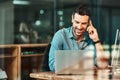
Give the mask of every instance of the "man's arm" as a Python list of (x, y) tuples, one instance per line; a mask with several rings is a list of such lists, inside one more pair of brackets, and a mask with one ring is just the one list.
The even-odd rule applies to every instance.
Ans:
[(104, 50), (100, 41), (96, 28), (94, 28), (91, 21), (90, 20), (90, 24), (87, 29), (87, 30), (89, 34), (89, 36), (93, 41), (97, 51), (97, 59), (98, 67), (103, 68), (107, 67), (108, 65), (108, 57), (105, 56)]
[(106, 56), (102, 45), (101, 42), (99, 42), (95, 44), (97, 52), (97, 63), (99, 68), (104, 68), (108, 67), (108, 62), (109, 58)]
[(51, 71), (55, 71), (55, 53), (54, 55), (55, 51), (56, 50), (61, 50), (62, 48), (61, 44), (62, 46), (62, 40), (60, 31), (58, 31), (54, 36), (51, 43), (51, 46), (49, 54), (49, 66)]

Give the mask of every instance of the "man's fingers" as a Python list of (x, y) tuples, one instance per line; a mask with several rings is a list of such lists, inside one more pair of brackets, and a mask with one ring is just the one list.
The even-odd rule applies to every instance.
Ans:
[(90, 19), (89, 23), (89, 26), (93, 27), (92, 21)]
[(90, 34), (94, 33), (94, 29), (92, 27), (88, 27), (87, 30), (89, 34)]

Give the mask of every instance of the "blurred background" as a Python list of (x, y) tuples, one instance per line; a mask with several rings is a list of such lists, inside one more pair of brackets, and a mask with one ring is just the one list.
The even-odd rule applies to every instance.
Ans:
[[(111, 54), (113, 50), (113, 46), (115, 42), (116, 30), (119, 29), (120, 31), (120, 0), (0, 0), (0, 45), (13, 44), (29, 44), (38, 43), (36, 44), (43, 43), (50, 43), (55, 32), (64, 27), (68, 27), (72, 25), (71, 23), (71, 19), (72, 13), (75, 7), (81, 4), (87, 4), (91, 10), (92, 16), (91, 20), (92, 20), (94, 26), (97, 28), (100, 39), (101, 40), (107, 55), (108, 57), (110, 54), (110, 59), (111, 57), (110, 53)], [(120, 37), (118, 37), (117, 43), (120, 47)], [(34, 63), (34, 65), (37, 64), (39, 63)], [(27, 79), (23, 79), (21, 80), (25, 80)], [(116, 49), (120, 49), (120, 48), (118, 48)], [(27, 62), (30, 63), (32, 62)], [(24, 73), (23, 71), (22, 74)], [(28, 78), (28, 73), (27, 76)], [(29, 61), (29, 57), (28, 60)]]
[(71, 26), (71, 18), (72, 12), (77, 5), (81, 4), (85, 4), (89, 5), (90, 8), (92, 13), (92, 20), (94, 25), (98, 30), (101, 41), (105, 44), (111, 45), (115, 43), (114, 42), (116, 31), (117, 28), (120, 28), (120, 0), (70, 0), (72, 1), (68, 0), (0, 0), (0, 44), (15, 44), (34, 43), (49, 43), (51, 40), (55, 32), (61, 28)]

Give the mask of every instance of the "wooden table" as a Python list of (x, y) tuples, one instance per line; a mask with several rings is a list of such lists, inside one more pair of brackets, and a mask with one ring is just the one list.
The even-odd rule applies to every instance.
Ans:
[(76, 75), (58, 75), (53, 72), (45, 72), (31, 73), (30, 76), (31, 78), (35, 78), (37, 80), (120, 80), (120, 74), (116, 75), (114, 75), (114, 74), (109, 71), (111, 70), (106, 69), (104, 70), (94, 70), (88, 71), (82, 74)]

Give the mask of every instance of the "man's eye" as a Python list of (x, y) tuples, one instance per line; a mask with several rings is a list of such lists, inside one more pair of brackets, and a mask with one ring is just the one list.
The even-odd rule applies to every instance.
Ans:
[(80, 22), (76, 21), (74, 22), (78, 23)]
[(87, 25), (87, 23), (82, 23), (82, 25)]

